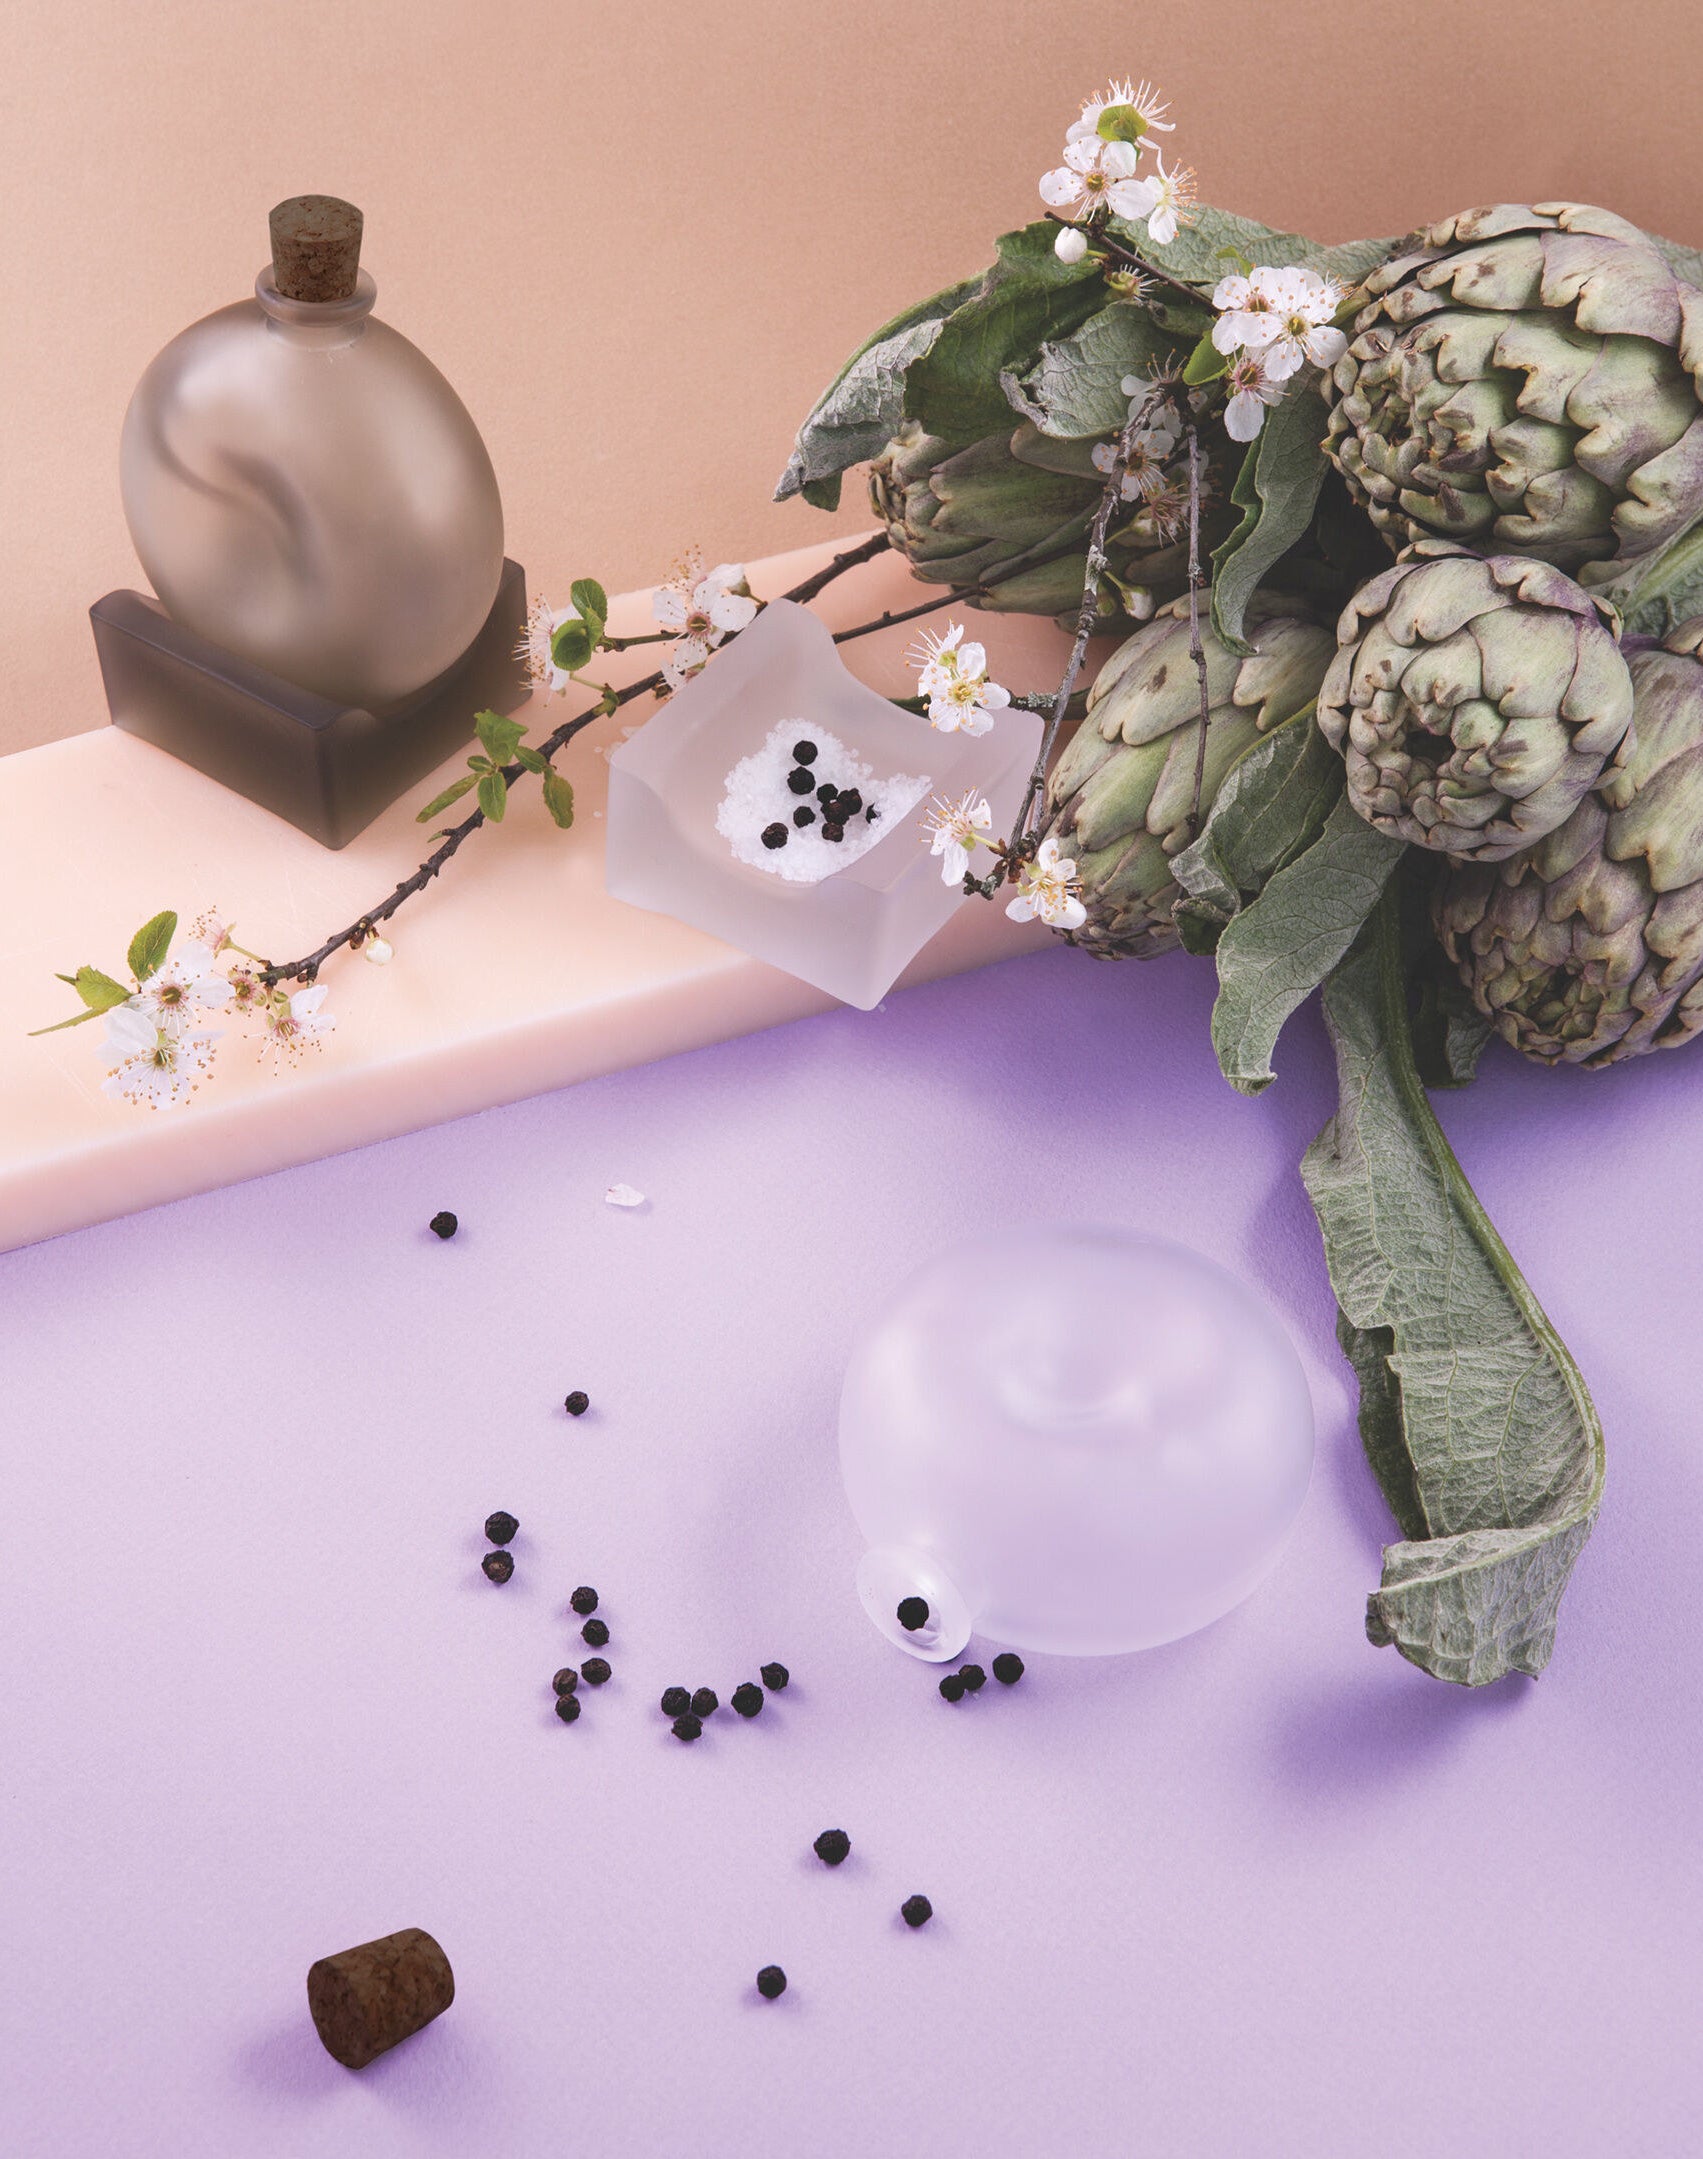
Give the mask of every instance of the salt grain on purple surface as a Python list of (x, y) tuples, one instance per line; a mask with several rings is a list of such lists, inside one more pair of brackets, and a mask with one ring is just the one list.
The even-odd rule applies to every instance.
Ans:
[(823, 824), (793, 828), (784, 844), (766, 844), (762, 836), (780, 817), (790, 818), (796, 801), (787, 779), (797, 764), (795, 750), (804, 721), (793, 717), (773, 727), (760, 748), (733, 766), (716, 817), (716, 826), (738, 860), (794, 883), (813, 883), (849, 866), (876, 844), (926, 796), (931, 783), (928, 777), (897, 773), (883, 780), (836, 736), (815, 724), (808, 731), (819, 752), (811, 776), (820, 773), (836, 792), (855, 795), (877, 815), (844, 827), (842, 836), (829, 842)]

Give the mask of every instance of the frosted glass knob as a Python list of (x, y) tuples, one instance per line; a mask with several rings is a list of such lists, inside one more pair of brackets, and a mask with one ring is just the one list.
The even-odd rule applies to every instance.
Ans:
[(1058, 1226), (1027, 1234), (1015, 1255), (983, 1241), (936, 1259), (905, 1287), (857, 1350), (844, 1384), (840, 1417), (840, 1465), (850, 1506), (869, 1548), (858, 1569), (858, 1590), (873, 1622), (897, 1645), (932, 1662), (957, 1656), (973, 1631), (1023, 1649), (1088, 1656), (1152, 1647), (1207, 1626), (1247, 1596), (1274, 1564), (1306, 1494), (1314, 1446), (1310, 1397), (1298, 1354), (1267, 1304), (1227, 1271), (1182, 1246), (1119, 1229)]

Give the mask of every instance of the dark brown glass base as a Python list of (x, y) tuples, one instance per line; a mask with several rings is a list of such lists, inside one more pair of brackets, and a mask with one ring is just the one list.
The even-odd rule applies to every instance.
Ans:
[(512, 713), (530, 692), (524, 667), (514, 656), (526, 619), (525, 576), (519, 564), (506, 559), (496, 599), (482, 630), (459, 661), (401, 705), (378, 714), (323, 699), (228, 653), (171, 620), (155, 599), (134, 591), (116, 590), (93, 604), (90, 614), (112, 720), (288, 821), (330, 849), (341, 849), (407, 789), (419, 783), (460, 746), (474, 747), (474, 714), (483, 709)]

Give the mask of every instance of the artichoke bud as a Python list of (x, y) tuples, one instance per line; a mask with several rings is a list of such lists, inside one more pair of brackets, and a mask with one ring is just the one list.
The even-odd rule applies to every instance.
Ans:
[[(1108, 659), (1090, 691), (1086, 715), (1048, 782), (1042, 837), (1057, 837), (1062, 853), (1075, 859), (1088, 921), (1066, 938), (1099, 957), (1152, 956), (1179, 944), (1172, 908), (1179, 895), (1169, 860), (1196, 835), (1195, 770), (1201, 741), (1199, 680), (1191, 653), (1187, 596), (1166, 605)], [(1309, 706), (1333, 654), (1331, 633), (1292, 603), (1261, 592), (1250, 606), (1247, 631), (1255, 653), (1241, 659), (1218, 641), (1209, 628), (1209, 595), (1198, 604), (1210, 703), (1199, 808), (1204, 816), (1230, 772), (1262, 737)]]
[(1703, 617), (1630, 657), (1636, 744), (1610, 784), (1585, 797), (1560, 828), (1504, 862), (1454, 865), (1440, 879), (1433, 902), (1437, 932), (1479, 1009), (1514, 1048), (1541, 1062), (1599, 1066), (1687, 1041), (1703, 1023)]
[(1452, 855), (1491, 861), (1511, 856), (1561, 825), (1593, 787), (1612, 791), (1632, 749), (1633, 684), (1616, 639), (1619, 616), (1556, 568), (1517, 556), (1482, 557), (1446, 542), (1427, 539), (1361, 588), (1339, 618), (1337, 652), (1318, 694), (1320, 731), (1344, 756), (1348, 797), (1359, 814), (1391, 836)]
[(1413, 236), (1365, 280), (1346, 351), (1324, 385), (1331, 407), (1326, 450), (1393, 548), (1436, 535), (1498, 552), (1531, 553), (1597, 584), (1673, 540), (1703, 513), (1703, 294), (1677, 276), (1648, 234), (1610, 213), (1575, 203), (1473, 209)]

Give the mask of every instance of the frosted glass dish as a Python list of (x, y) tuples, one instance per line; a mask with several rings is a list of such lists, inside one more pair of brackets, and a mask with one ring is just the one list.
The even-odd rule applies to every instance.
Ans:
[[(1126, 1230), (1061, 1226), (1027, 1232), (1015, 1242), (988, 1236), (934, 1261), (905, 1286), (856, 1351), (843, 1387), (839, 1434), (841, 1470), (850, 1507), (868, 1546), (857, 1572), (858, 1592), (872, 1621), (895, 1645), (931, 1662), (957, 1657), (973, 1632), (1021, 1649), (1091, 1656), (1153, 1647), (1204, 1627), (1244, 1599), (1273, 1567), (1307, 1492), (1314, 1442), (1309, 1390), (1296, 1352), (1271, 1309), (1237, 1278), (1190, 1249)], [(898, 1620), (898, 1604), (915, 1596), (928, 1604), (927, 1622), (912, 1631)]]
[(794, 884), (737, 859), (716, 823), (730, 773), (783, 719), (829, 730), (880, 774), (928, 775), (928, 793), (955, 799), (971, 788), (989, 797), (995, 835), (1010, 831), (1041, 736), (1039, 716), (1007, 709), (982, 738), (939, 732), (861, 683), (843, 667), (826, 625), (803, 605), (777, 600), (610, 757), (605, 887), (614, 898), (691, 923), (863, 1010), (878, 1003), (904, 968), (964, 901), (960, 888), (947, 886), (920, 833), (921, 807), (845, 868), (814, 883)]

